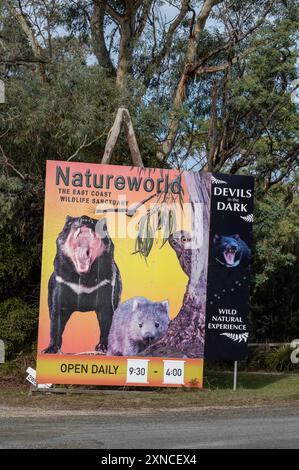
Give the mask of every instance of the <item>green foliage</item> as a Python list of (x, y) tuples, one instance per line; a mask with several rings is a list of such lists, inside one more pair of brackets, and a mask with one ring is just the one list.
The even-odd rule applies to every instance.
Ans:
[(293, 350), (290, 346), (283, 346), (271, 352), (266, 356), (266, 365), (271, 371), (284, 372), (288, 372), (298, 370), (298, 365), (292, 363), (290, 358)]
[(19, 287), (18, 292), (22, 291), (22, 283), (26, 281), (30, 276), (33, 265), (34, 267), (35, 260), (33, 250), (26, 249), (16, 246), (10, 241), (2, 239), (0, 242), (0, 295), (3, 296), (6, 294), (15, 292), (17, 286)]
[(25, 302), (18, 298), (14, 297), (5, 301), (0, 304), (0, 338), (4, 341), (6, 349), (6, 353), (9, 358), (12, 353), (20, 352), (25, 347), (32, 342), (36, 334), (38, 311), (37, 307), (29, 307)]
[[(288, 341), (297, 337), (299, 321), (299, 200), (296, 188), (281, 184), (261, 199), (256, 201), (254, 232), (254, 248), (255, 246), (252, 282), (252, 310), (251, 314), (252, 338), (259, 342), (266, 339), (276, 341)], [(288, 203), (291, 196), (292, 202)]]
[[(124, 93), (120, 94), (113, 77), (95, 60), (90, 27), (92, 1), (35, 2), (30, 0), (25, 2), (29, 20), (31, 15), (46, 39), (45, 24), (51, 28), (51, 44), (34, 28), (46, 59), (45, 70), (46, 82), (42, 80), (39, 66), (32, 62), (34, 55), (30, 42), (8, 10), (10, 2), (0, 2), (0, 47), (6, 64), (0, 63), (0, 79), (5, 81), (6, 103), (0, 105), (0, 300), (3, 312), (12, 298), (20, 317), (33, 312), (38, 302), (40, 270), (45, 164), (47, 159), (99, 162), (118, 106), (125, 104), (129, 107), (145, 167), (172, 167), (206, 169), (213, 138), (220, 150), (215, 153), (212, 168), (226, 172), (252, 174), (256, 181), (256, 193), (254, 235), (254, 257), (251, 311), (252, 340), (288, 340), (297, 337), (299, 326), (299, 252), (298, 151), (299, 107), (290, 99), (291, 83), (297, 77), (296, 52), (298, 21), (297, 4), (291, 0), (277, 0), (267, 18), (260, 18), (269, 1), (234, 0), (228, 4), (222, 1), (213, 9), (212, 24), (201, 35), (196, 54), (204, 66), (219, 66), (239, 57), (229, 70), (190, 76), (182, 104), (173, 109), (173, 98), (183, 70), (192, 17), (191, 10), (176, 30), (163, 56), (159, 59), (169, 25), (159, 12), (157, 21), (152, 23), (151, 11), (143, 34), (135, 44)], [(162, 211), (154, 211), (140, 220), (136, 251), (147, 257), (152, 246), (153, 235), (159, 228), (165, 241), (175, 229), (175, 220), (169, 207)], [(175, 115), (179, 117), (179, 128), (169, 160), (161, 165), (155, 158), (158, 143), (167, 137), (169, 123)], [(131, 163), (127, 142), (121, 136), (112, 163), (122, 165)], [(212, 90), (217, 84), (216, 134), (212, 136), (211, 116)], [(117, 63), (119, 48), (119, 35), (117, 31), (110, 55), (113, 63)], [(116, 25), (105, 16), (106, 46)], [(125, 8), (124, 2), (111, 3), (121, 15)], [(235, 36), (251, 30), (240, 42), (234, 43)], [(160, 0), (155, 7), (169, 6), (170, 2)], [(12, 329), (14, 320), (11, 306), (10, 315)], [(207, 59), (210, 53), (216, 50), (220, 52)], [(21, 341), (13, 343), (18, 351)]]
[(296, 196), (292, 204), (286, 207), (284, 199), (284, 192), (285, 188), (281, 187), (273, 191), (256, 204), (255, 214), (256, 218), (255, 231), (256, 242), (255, 246), (256, 262), (260, 262), (263, 267), (263, 271), (256, 274), (255, 280), (255, 284), (257, 288), (269, 280), (272, 274), (280, 269), (290, 269), (296, 261), (296, 256), (298, 252), (297, 248), (299, 240), (299, 205), (298, 196)]

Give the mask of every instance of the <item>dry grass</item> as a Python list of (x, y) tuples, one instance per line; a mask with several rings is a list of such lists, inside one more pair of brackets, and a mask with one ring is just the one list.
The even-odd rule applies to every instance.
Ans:
[[(0, 405), (5, 406), (30, 407), (43, 409), (96, 410), (117, 410), (121, 409), (162, 408), (196, 407), (209, 406), (244, 406), (294, 403), (299, 400), (299, 374), (280, 374), (240, 373), (237, 392), (232, 391), (232, 373), (209, 372), (205, 378), (205, 385), (203, 390), (179, 388), (175, 389), (131, 390), (127, 393), (128, 388), (120, 389), (111, 388), (111, 390), (97, 388), (98, 394), (50, 394), (40, 393), (28, 394), (30, 387), (25, 381), (25, 372), (27, 365), (34, 365), (33, 358), (23, 357), (16, 361), (0, 366)], [(73, 392), (83, 387), (71, 387)]]

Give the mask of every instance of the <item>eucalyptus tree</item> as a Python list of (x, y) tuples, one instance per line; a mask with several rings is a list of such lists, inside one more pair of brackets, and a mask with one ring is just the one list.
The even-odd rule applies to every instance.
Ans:
[[(255, 175), (257, 196), (256, 213), (256, 277), (254, 285), (255, 312), (268, 310), (271, 287), (296, 265), (298, 234), (294, 209), (298, 203), (298, 103), (295, 98), (295, 88), (298, 84), (297, 74), (298, 4), (292, 0), (38, 0), (1, 0), (0, 5), (0, 79), (5, 83), (6, 101), (0, 104), (0, 246), (0, 279), (5, 279), (7, 289), (0, 290), (3, 299), (17, 295), (28, 303), (38, 300), (40, 238), (43, 208), (44, 169), (46, 159), (90, 161), (100, 162), (108, 134), (119, 106), (127, 106), (132, 116), (141, 152), (145, 166), (244, 173)], [(121, 138), (113, 159), (115, 163), (125, 164), (131, 161), (125, 139)], [(273, 224), (265, 233), (265, 217), (275, 221), (282, 212), (288, 232), (284, 240)], [(285, 285), (286, 293), (298, 288), (298, 275), (294, 274), (291, 284)], [(277, 248), (266, 257), (271, 244)], [(281, 255), (276, 263), (275, 253)]]

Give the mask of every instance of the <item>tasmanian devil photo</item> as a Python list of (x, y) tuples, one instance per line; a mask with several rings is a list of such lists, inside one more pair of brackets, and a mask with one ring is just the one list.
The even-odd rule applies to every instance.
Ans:
[(68, 216), (63, 229), (56, 240), (57, 252), (54, 261), (54, 271), (49, 279), (48, 290), (48, 300), (50, 319), (50, 344), (43, 352), (48, 354), (60, 352), (62, 346), (64, 329), (72, 313), (76, 311), (83, 312), (95, 311), (98, 319), (100, 330), (100, 336), (99, 343), (94, 347), (97, 351), (105, 353), (107, 349), (108, 336), (111, 325), (113, 313), (119, 304), (122, 287), (120, 274), (114, 259), (114, 245), (108, 233), (106, 219), (96, 220), (84, 215), (76, 218)]

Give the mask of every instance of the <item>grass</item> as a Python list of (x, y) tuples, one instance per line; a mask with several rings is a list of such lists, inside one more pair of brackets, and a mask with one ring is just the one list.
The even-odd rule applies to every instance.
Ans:
[[(29, 387), (24, 380), (26, 368), (30, 360), (24, 358), (0, 366), (0, 406), (15, 406), (30, 407), (42, 409), (106, 410), (133, 409), (150, 408), (170, 408), (216, 406), (244, 406), (286, 404), (299, 402), (299, 374), (255, 373), (249, 373), (243, 372), (238, 375), (238, 389), (234, 393), (232, 389), (233, 373), (216, 372), (208, 371), (205, 378), (204, 390), (182, 388), (172, 389), (165, 388), (141, 391), (134, 390), (127, 394), (123, 388), (123, 393), (110, 393), (99, 388), (98, 393), (92, 395), (82, 394), (62, 395), (38, 393), (29, 396)], [(76, 386), (71, 389), (76, 391)]]

